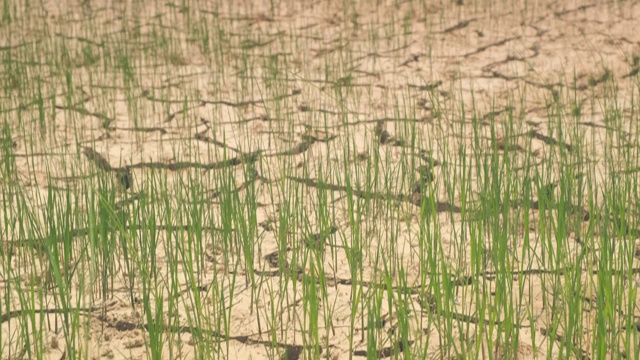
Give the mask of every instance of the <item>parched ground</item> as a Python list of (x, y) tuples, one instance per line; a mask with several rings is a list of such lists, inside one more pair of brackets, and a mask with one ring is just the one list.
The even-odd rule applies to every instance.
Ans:
[[(2, 201), (0, 235), (3, 243), (0, 276), (0, 352), (4, 360), (42, 356), (48, 359), (227, 358), (231, 359), (368, 358), (402, 357), (410, 352), (428, 358), (617, 358), (637, 352), (635, 258), (638, 155), (637, 116), (640, 62), (640, 3), (632, 1), (459, 1), (266, 1), (252, 2), (52, 1), (5, 4), (0, 21)], [(608, 223), (623, 239), (615, 246), (606, 245)], [(624, 212), (626, 220), (606, 220), (614, 206)], [(606, 336), (609, 349), (598, 348), (597, 336)], [(543, 195), (564, 199), (546, 205)], [(605, 293), (620, 303), (602, 300)]]

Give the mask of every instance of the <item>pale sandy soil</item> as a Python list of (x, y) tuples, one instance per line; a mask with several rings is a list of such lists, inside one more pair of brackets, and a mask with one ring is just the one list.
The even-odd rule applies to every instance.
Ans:
[[(313, 196), (316, 190), (311, 182), (334, 167), (342, 170), (346, 147), (360, 154), (361, 162), (349, 164), (355, 174), (378, 149), (381, 163), (394, 164), (407, 150), (396, 141), (410, 141), (411, 126), (416, 126), (416, 148), (438, 160), (463, 148), (478, 150), (472, 142), (475, 128), (488, 140), (494, 130), (499, 142), (507, 131), (504, 120), (513, 113), (519, 135), (510, 142), (516, 152), (533, 152), (536, 160), (564, 145), (572, 151), (581, 151), (548, 127), (548, 101), (559, 94), (571, 93), (584, 114), (577, 126), (604, 183), (608, 177), (602, 145), (608, 126), (601, 100), (611, 96), (605, 82), (616, 79), (620, 112), (631, 112), (632, 92), (640, 65), (632, 61), (640, 52), (640, 2), (556, 1), (511, 2), (497, 5), (467, 4), (467, 0), (435, 2), (357, 1), (345, 10), (343, 1), (240, 2), (234, 5), (192, 1), (185, 10), (166, 1), (147, 6), (126, 1), (67, 2), (49, 1), (27, 10), (18, 5), (17, 13), (29, 11), (33, 18), (16, 22), (10, 35), (0, 35), (1, 56), (10, 56), (22, 46), (33, 47), (34, 63), (48, 61), (38, 56), (64, 44), (78, 55), (67, 60), (73, 73), (72, 96), (78, 106), (72, 109), (65, 98), (70, 92), (62, 74), (52, 74), (53, 83), (44, 78), (46, 114), (55, 113), (54, 141), (39, 141), (31, 148), (28, 132), (14, 132), (14, 153), (35, 156), (16, 156), (17, 177), (34, 201), (47, 189), (79, 188), (96, 180), (100, 160), (92, 161), (85, 148), (92, 149), (106, 159), (111, 169), (131, 166), (132, 189), (119, 191), (117, 201), (135, 196), (156, 170), (151, 163), (174, 164), (161, 171), (172, 187), (190, 177), (201, 177), (214, 224), (219, 225), (220, 212), (214, 175), (231, 168), (238, 188), (246, 182), (246, 164), (255, 164), (259, 176), (254, 182), (258, 202), (255, 267), (261, 286), (252, 290), (245, 281), (246, 265), (224, 264), (225, 253), (212, 239), (212, 231), (203, 230), (206, 260), (198, 277), (205, 320), (222, 316), (211, 312), (217, 301), (230, 301), (231, 325), (229, 340), (213, 345), (230, 359), (278, 358), (287, 344), (292, 360), (303, 345), (301, 285), (285, 282), (264, 257), (277, 250), (278, 229), (267, 225), (276, 221), (286, 200), (278, 189), (304, 188)], [(87, 287), (72, 299), (80, 305), (93, 308), (83, 313), (76, 345), (94, 358), (127, 359), (147, 358), (144, 309), (136, 301), (132, 307), (126, 269), (118, 269), (107, 300), (92, 291), (93, 285), (72, 283), (70, 288)], [(323, 355), (333, 359), (362, 358), (366, 348), (366, 330), (356, 326), (353, 354), (349, 354), (349, 331), (352, 297), (348, 259), (342, 248), (330, 248), (323, 259), (329, 281), (320, 319), (330, 310), (331, 327), (320, 326)], [(388, 245), (385, 237), (397, 223), (407, 224), (395, 240), (397, 260), (406, 264), (408, 287), (419, 283), (416, 249), (420, 208), (410, 199), (395, 202), (393, 214), (378, 213), (374, 207), (360, 221), (371, 248), (363, 255), (365, 289), (375, 287), (377, 249)], [(525, 276), (514, 312), (530, 311), (532, 326), (520, 329), (519, 359), (555, 357), (544, 334), (552, 315), (541, 299), (539, 278)], [(468, 270), (468, 255), (460, 255), (452, 240), (459, 235), (459, 192), (451, 196), (443, 185), (436, 189), (443, 250), (451, 261)], [(25, 261), (26, 251), (10, 242), (28, 236), (15, 229), (2, 229), (6, 250), (14, 252), (11, 268), (22, 269), (20, 282), (42, 288), (39, 308), (56, 308), (49, 298), (51, 285), (39, 261)], [(165, 325), (167, 330), (164, 358), (199, 358), (193, 349), (198, 337), (178, 329), (187, 319), (178, 317), (184, 322)], [(336, 187), (330, 191), (328, 209), (338, 219), (334, 239), (339, 245), (352, 239), (345, 190)], [(2, 107), (6, 118), (38, 119), (38, 108), (20, 97), (20, 87), (34, 88), (36, 83), (17, 84), (13, 95), (3, 94)], [(100, 63), (124, 46), (137, 50), (129, 53), (136, 85), (127, 92), (125, 74), (104, 73)], [(45, 313), (37, 320), (50, 323), (50, 331), (42, 335), (47, 360), (64, 358), (65, 340), (54, 324), (59, 315)], [(4, 317), (1, 325), (4, 359), (19, 359), (25, 345), (12, 342), (23, 325)], [(436, 357), (441, 338), (437, 328), (420, 323), (420, 315), (409, 315), (412, 333), (431, 338), (427, 358)], [(211, 35), (224, 51), (205, 53), (189, 19), (205, 18)], [(0, 284), (2, 309), (19, 309), (19, 295), (5, 273)], [(173, 48), (156, 54), (146, 50), (156, 28), (164, 28)], [(178, 309), (192, 311), (188, 278), (182, 274)], [(522, 228), (522, 238), (512, 240), (515, 265), (533, 260), (516, 256), (526, 233), (536, 240), (536, 227)], [(315, 216), (298, 220), (297, 238), (319, 231)], [(460, 285), (459, 313), (472, 314), (475, 305)], [(475, 332), (475, 319), (453, 334), (455, 342)], [(166, 245), (157, 249), (157, 266), (162, 273), (169, 254)], [(210, 171), (193, 165), (220, 162), (226, 157), (239, 159)], [(263, 329), (275, 310), (275, 340)], [(91, 47), (99, 60), (88, 65), (82, 52)], [(176, 191), (176, 205), (190, 201), (188, 190)], [(409, 178), (392, 193), (411, 195)], [(314, 215), (319, 205), (312, 201), (297, 205)], [(285, 165), (288, 175), (300, 180), (280, 181)], [(382, 326), (391, 332), (397, 321), (392, 318)], [(434, 177), (443, 177), (446, 165), (435, 168)], [(216, 294), (210, 290), (213, 282), (226, 293)], [(162, 231), (158, 236), (159, 244), (170, 243)], [(579, 243), (572, 238), (569, 247), (579, 252)], [(583, 321), (587, 328), (595, 320), (587, 316)], [(383, 193), (388, 190), (374, 185), (371, 190)], [(550, 178), (556, 179), (563, 169), (557, 168)], [(231, 284), (231, 272), (242, 274)], [(500, 357), (500, 343), (491, 349)], [(336, 173), (334, 184), (345, 185)], [(380, 315), (390, 315), (383, 303)], [(366, 315), (358, 312), (357, 324)], [(287, 68), (277, 66), (286, 58)], [(480, 146), (491, 149), (490, 140)], [(251, 157), (260, 150), (258, 162)], [(417, 310), (419, 300), (410, 298)]]

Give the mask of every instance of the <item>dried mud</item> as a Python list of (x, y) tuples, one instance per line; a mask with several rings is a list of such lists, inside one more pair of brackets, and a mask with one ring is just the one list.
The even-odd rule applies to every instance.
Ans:
[[(478, 326), (498, 325), (504, 320), (475, 317), (472, 303), (442, 311), (420, 291), (415, 249), (420, 211), (433, 210), (441, 227), (442, 249), (462, 270), (448, 279), (460, 290), (482, 281), (490, 292), (497, 268), (473, 274), (452, 243), (463, 212), (471, 211), (443, 187), (441, 178), (461, 164), (441, 160), (464, 149), (529, 154), (536, 160), (551, 152), (569, 154), (585, 151), (606, 180), (604, 136), (615, 136), (624, 144), (633, 124), (612, 125), (603, 115), (602, 103), (614, 92), (619, 112), (630, 113), (633, 87), (637, 89), (640, 47), (640, 6), (637, 2), (555, 1), (476, 3), (467, 0), (422, 3), (382, 1), (247, 2), (233, 5), (194, 1), (188, 4), (115, 1), (44, 3), (28, 10), (18, 5), (16, 12), (32, 18), (16, 20), (11, 35), (1, 36), (0, 56), (18, 59), (21, 51), (34, 54), (31, 60), (4, 74), (3, 116), (37, 124), (40, 105), (53, 119), (40, 142), (36, 125), (24, 133), (9, 121), (12, 137), (1, 137), (5, 151), (0, 157), (15, 159), (16, 180), (35, 199), (49, 188), (64, 194), (112, 177), (118, 189), (114, 210), (129, 209), (154, 194), (143, 188), (147, 178), (159, 175), (178, 188), (189, 179), (202, 179), (201, 191), (213, 224), (157, 224), (161, 244), (175, 231), (200, 232), (206, 259), (195, 288), (181, 274), (179, 293), (171, 294), (179, 309), (188, 309), (198, 290), (206, 320), (223, 315), (210, 313), (216, 301), (227, 301), (232, 324), (227, 333), (212, 331), (213, 325), (160, 324), (180, 351), (164, 358), (198, 358), (194, 345), (205, 340), (229, 359), (307, 358), (316, 350), (301, 342), (303, 330), (301, 288), (310, 269), (290, 262), (292, 252), (305, 245), (325, 263), (327, 304), (321, 304), (320, 319), (329, 311), (332, 323), (321, 331), (322, 358), (391, 358), (416, 340), (381, 346), (374, 355), (367, 353), (367, 329), (356, 325), (353, 353), (348, 353), (354, 281), (349, 273), (348, 254), (351, 238), (347, 194), (379, 204), (358, 221), (372, 249), (363, 254), (364, 276), (356, 282), (365, 289), (392, 291), (408, 298), (415, 313), (409, 316), (412, 332), (431, 339), (427, 358), (437, 355), (441, 335), (435, 327), (420, 323), (420, 312), (464, 323), (469, 334)], [(77, 310), (85, 324), (76, 346), (83, 346), (92, 358), (146, 358), (148, 325), (138, 289), (123, 268), (114, 277), (106, 300), (97, 293), (73, 301), (91, 306)], [(235, 194), (255, 192), (258, 223), (254, 269), (230, 262), (214, 239), (222, 232), (220, 203), (226, 201), (215, 178), (231, 174)], [(520, 328), (517, 358), (554, 357), (546, 343), (568, 341), (559, 334), (547, 335), (552, 312), (541, 300), (539, 275), (549, 271), (535, 266), (527, 271), (513, 271), (514, 287), (522, 281), (522, 306), (532, 309), (530, 326)], [(3, 250), (14, 254), (16, 268), (25, 266), (23, 283), (38, 282), (44, 290), (37, 319), (53, 324), (65, 315), (47, 298), (54, 287), (47, 265), (21, 261), (40, 241), (37, 234), (21, 235), (17, 229), (3, 229)], [(381, 185), (347, 184), (341, 170), (363, 171), (375, 156), (384, 164), (393, 164), (409, 152), (417, 171), (392, 190)], [(398, 260), (406, 264), (408, 284), (386, 284), (374, 277), (373, 260), (383, 249), (388, 228), (404, 220), (410, 225), (394, 239)], [(569, 93), (574, 100), (565, 106), (583, 115), (565, 118), (583, 133), (584, 144), (573, 144), (549, 125), (549, 104)], [(300, 223), (292, 235), (277, 227), (287, 192), (304, 192), (310, 202), (297, 205), (309, 214), (308, 223)], [(27, 353), (23, 345), (12, 344), (21, 310), (1, 314), (5, 358), (18, 358)], [(65, 84), (40, 55), (62, 45), (76, 55), (60, 58), (74, 82)], [(60, 325), (42, 336), (50, 359), (66, 357)], [(338, 220), (327, 229), (314, 221), (319, 193), (328, 194), (327, 210)], [(389, 334), (396, 331), (399, 319), (383, 305), (378, 326)], [(0, 284), (2, 300), (19, 298), (5, 273)], [(574, 204), (576, 217), (585, 223), (594, 220), (584, 204)], [(157, 248), (156, 266), (164, 272), (169, 249)], [(514, 212), (526, 201), (535, 214), (540, 198), (514, 199)], [(90, 228), (78, 225), (66, 234), (77, 239), (87, 238)], [(171, 37), (166, 48), (156, 49), (158, 28)], [(174, 193), (176, 203), (196, 202), (187, 190)], [(44, 88), (41, 104), (24, 94), (36, 87)], [(571, 236), (571, 248), (580, 249), (577, 229)], [(261, 286), (252, 290), (246, 279), (254, 275)], [(584, 306), (594, 306), (592, 294), (577, 294), (585, 299)], [(106, 73), (102, 64), (112, 62), (118, 73)], [(265, 332), (265, 319), (274, 319), (273, 333)], [(548, 186), (554, 186), (562, 169), (557, 166)], [(30, 76), (45, 70), (52, 71), (50, 79)], [(392, 215), (378, 212), (389, 205), (398, 211)], [(218, 295), (210, 289), (213, 282), (227, 293)], [(433, 199), (424, 195), (427, 186), (435, 186)], [(356, 324), (365, 323), (366, 313), (358, 312)], [(500, 357), (503, 344), (494, 344), (494, 355)], [(283, 236), (291, 243), (283, 249), (277, 243)], [(578, 348), (574, 356), (585, 356), (589, 349)], [(473, 144), (476, 130), (485, 143)], [(280, 294), (278, 304), (270, 303), (273, 292)], [(516, 249), (523, 244), (524, 237), (509, 245)], [(282, 278), (299, 280), (298, 289)], [(41, 279), (34, 279), (34, 269), (42, 269)], [(65, 264), (75, 271), (86, 271), (74, 264)], [(517, 129), (505, 127), (511, 117)], [(210, 43), (199, 41), (208, 31)], [(538, 344), (528, 343), (536, 331)], [(140, 225), (125, 224), (123, 231)]]

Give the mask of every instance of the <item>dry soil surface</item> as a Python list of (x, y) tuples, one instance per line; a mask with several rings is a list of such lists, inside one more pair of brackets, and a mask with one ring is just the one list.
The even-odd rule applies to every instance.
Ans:
[[(226, 300), (231, 317), (228, 338), (210, 346), (231, 359), (279, 358), (287, 348), (289, 360), (305, 356), (303, 309), (299, 285), (282, 281), (282, 266), (288, 260), (273, 256), (281, 230), (274, 226), (285, 202), (279, 189), (305, 189), (314, 195), (326, 167), (362, 169), (377, 148), (383, 163), (392, 164), (412, 146), (418, 163), (427, 165), (465, 148), (478, 149), (472, 142), (476, 130), (489, 140), (480, 146), (509, 146), (512, 152), (531, 152), (536, 159), (562, 147), (567, 152), (582, 150), (549, 127), (549, 102), (570, 92), (574, 100), (565, 107), (582, 111), (579, 127), (595, 164), (606, 155), (601, 142), (609, 128), (601, 103), (615, 91), (621, 113), (631, 112), (632, 88), (637, 90), (640, 48), (640, 3), (633, 1), (425, 1), (317, 1), (206, 2), (46, 1), (10, 9), (13, 22), (0, 37), (0, 56), (14, 59), (13, 68), (3, 65), (4, 91), (0, 105), (10, 128), (26, 120), (28, 131), (13, 130), (11, 139), (18, 181), (34, 201), (50, 188), (61, 192), (99, 181), (97, 174), (112, 174), (131, 188), (118, 190), (116, 201), (137, 201), (146, 178), (160, 172), (170, 187), (212, 172), (231, 173), (239, 194), (250, 187), (256, 191), (258, 223), (254, 272), (261, 286), (251, 290), (245, 264), (224, 263), (230, 257), (210, 240), (215, 229), (200, 229), (206, 260), (197, 277), (206, 320), (225, 316), (208, 312), (208, 304)], [(147, 358), (148, 329), (139, 289), (131, 287), (126, 268), (115, 270), (108, 299), (92, 293), (93, 285), (72, 283), (71, 288), (87, 287), (74, 301), (88, 308), (81, 311), (82, 331), (75, 345), (94, 358)], [(322, 258), (327, 276), (327, 303), (321, 306), (320, 320), (330, 310), (331, 325), (320, 324), (323, 355), (334, 359), (366, 357), (367, 330), (356, 326), (353, 353), (348, 352), (353, 286), (345, 248), (327, 247)], [(388, 228), (404, 221), (414, 230), (418, 227), (421, 201), (407, 182), (387, 196), (388, 190), (372, 184), (370, 197), (393, 203), (393, 214), (367, 213), (360, 224), (373, 249), (364, 253), (363, 288), (383, 287), (370, 267)], [(24, 266), (22, 282), (43, 290), (34, 300), (43, 310), (37, 321), (48, 322), (50, 331), (42, 335), (47, 359), (62, 359), (67, 350), (58, 323), (62, 318), (48, 296), (54, 286), (39, 261), (23, 261), (28, 252), (15, 241), (29, 236), (16, 229), (3, 229), (4, 251), (13, 251), (14, 270)], [(544, 336), (549, 312), (533, 276), (522, 293), (524, 307), (532, 310), (530, 327), (520, 329), (519, 358), (552, 357), (544, 343), (557, 341)], [(443, 250), (453, 263), (466, 264), (452, 244), (461, 215), (460, 201), (443, 187), (434, 189)], [(351, 238), (345, 183), (339, 179), (321, 186), (331, 194), (327, 204), (301, 203), (310, 215), (322, 205), (339, 221), (326, 232), (339, 244)], [(199, 358), (193, 347), (202, 338), (182, 322), (163, 324), (175, 352), (165, 345), (164, 358)], [(415, 264), (416, 231), (407, 230), (395, 238), (396, 254), (405, 263), (409, 288), (420, 282)], [(3, 312), (2, 325), (3, 358), (18, 359), (28, 345), (13, 342), (25, 325)], [(38, 103), (26, 95), (42, 87), (43, 108), (56, 141), (34, 141), (39, 117)], [(215, 225), (221, 223), (219, 183), (201, 182)], [(192, 309), (188, 276), (164, 280), (181, 285), (175, 300), (164, 299), (164, 310), (177, 300), (179, 309)], [(4, 273), (0, 289), (2, 307), (19, 311), (20, 296)], [(412, 322), (430, 341), (429, 357), (440, 354), (438, 329)], [(297, 239), (319, 237), (320, 223), (299, 220)], [(505, 118), (513, 117), (521, 135), (505, 141)], [(157, 248), (155, 264), (162, 273), (171, 248)], [(382, 327), (392, 332), (397, 322), (382, 305)], [(68, 55), (52, 61), (41, 57), (63, 47)], [(344, 164), (346, 150), (357, 152), (360, 163)], [(193, 200), (187, 191), (174, 194), (178, 205)], [(471, 334), (479, 319), (471, 316), (462, 320)], [(32, 62), (17, 63), (21, 50), (33, 54)], [(70, 228), (74, 237), (87, 236), (83, 227)], [(271, 295), (287, 291), (278, 304), (271, 304)], [(160, 227), (159, 243), (168, 244), (166, 229)], [(472, 305), (460, 304), (460, 313), (473, 314)], [(441, 177), (444, 166), (434, 166), (433, 177)], [(52, 76), (36, 79), (29, 74), (34, 71)], [(210, 291), (213, 281), (224, 293)], [(414, 125), (419, 138), (409, 138)], [(524, 236), (511, 244), (517, 250)]]

